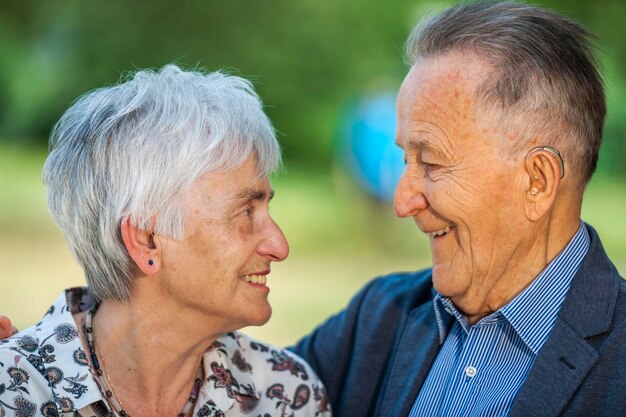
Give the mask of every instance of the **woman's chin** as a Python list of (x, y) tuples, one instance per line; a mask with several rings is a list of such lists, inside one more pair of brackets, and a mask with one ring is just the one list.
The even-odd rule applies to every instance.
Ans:
[(267, 305), (259, 309), (249, 316), (247, 326), (261, 326), (266, 324), (270, 320), (272, 313), (272, 309), (268, 302)]

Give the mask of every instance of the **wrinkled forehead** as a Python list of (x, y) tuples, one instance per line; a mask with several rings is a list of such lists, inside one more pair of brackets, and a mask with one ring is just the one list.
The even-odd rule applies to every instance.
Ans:
[[(424, 58), (417, 61), (410, 70), (402, 84), (398, 95), (396, 140), (401, 146), (408, 141), (422, 141), (433, 137), (443, 142), (455, 142), (470, 137), (475, 139), (480, 132), (492, 134), (497, 131), (494, 118), (487, 117), (479, 103), (477, 93), (492, 69), (492, 67), (474, 55), (466, 55), (456, 53), (429, 58)], [(494, 121), (493, 126), (489, 126), (490, 120)]]
[(480, 88), (489, 77), (493, 75), (495, 69), (483, 59), (472, 53), (451, 52), (446, 54), (421, 58), (411, 67), (400, 88), (399, 95), (399, 103), (405, 105), (423, 97), (427, 98), (437, 95), (440, 99), (447, 98), (452, 103), (456, 102), (462, 104), (467, 101), (476, 99)]

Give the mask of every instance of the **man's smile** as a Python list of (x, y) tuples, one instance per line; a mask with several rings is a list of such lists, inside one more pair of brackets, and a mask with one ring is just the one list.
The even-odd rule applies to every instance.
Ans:
[(438, 230), (430, 232), (427, 232), (427, 233), (431, 238), (435, 238), (440, 237), (447, 234), (451, 231), (454, 226), (446, 226), (445, 228)]

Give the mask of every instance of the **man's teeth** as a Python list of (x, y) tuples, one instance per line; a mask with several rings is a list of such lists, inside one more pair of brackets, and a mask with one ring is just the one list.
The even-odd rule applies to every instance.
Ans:
[(450, 226), (446, 226), (444, 229), (437, 231), (429, 233), (429, 234), (431, 237), (435, 237), (443, 235), (448, 233), (451, 229), (451, 227)]
[(243, 278), (248, 282), (253, 283), (266, 285), (266, 276), (264, 275), (245, 275)]

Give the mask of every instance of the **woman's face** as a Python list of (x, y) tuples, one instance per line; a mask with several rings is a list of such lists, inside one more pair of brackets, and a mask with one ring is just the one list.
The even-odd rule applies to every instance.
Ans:
[(238, 169), (224, 173), (209, 173), (198, 179), (193, 185), (185, 206), (186, 211), (185, 238), (181, 240), (162, 238), (162, 263), (159, 275), (170, 300), (177, 302), (182, 311), (193, 309), (206, 315), (228, 331), (251, 325), (261, 325), (268, 321), (271, 315), (271, 307), (268, 301), (270, 265), (272, 261), (281, 261), (287, 257), (289, 250), (288, 244), (281, 230), (269, 214), (269, 204), (273, 193), (268, 177), (258, 178), (256, 160), (252, 156)]

